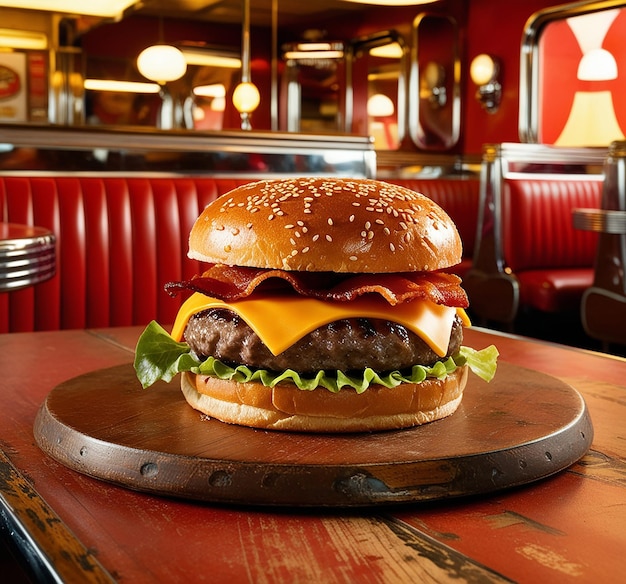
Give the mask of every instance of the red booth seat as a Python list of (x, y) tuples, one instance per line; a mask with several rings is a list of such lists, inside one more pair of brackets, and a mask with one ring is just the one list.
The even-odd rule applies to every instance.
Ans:
[[(181, 299), (170, 297), (162, 288), (166, 282), (189, 278), (200, 270), (200, 264), (187, 258), (188, 234), (197, 216), (208, 203), (228, 191), (253, 179), (231, 179), (210, 177), (116, 176), (70, 176), (57, 173), (38, 176), (13, 175), (0, 177), (0, 204), (4, 221), (46, 227), (57, 236), (57, 274), (50, 280), (32, 287), (0, 295), (0, 333), (24, 331), (140, 325), (155, 319), (164, 324), (173, 323)], [(429, 195), (445, 208), (457, 223), (467, 251), (472, 249), (474, 239), (478, 185), (461, 180), (448, 181), (427, 180), (423, 181), (401, 181), (404, 185)]]
[(581, 207), (598, 208), (601, 202), (602, 176), (569, 178), (506, 178), (503, 185), (502, 216), (503, 251), (506, 264), (519, 281), (520, 305), (547, 312), (579, 309), (582, 293), (593, 283), (593, 268), (597, 243), (597, 233), (575, 229), (572, 220), (572, 210)]
[(163, 287), (166, 282), (190, 277), (199, 270), (199, 263), (187, 258), (187, 238), (193, 223), (206, 204), (238, 185), (252, 180), (217, 179), (201, 177), (175, 178), (71, 177), (73, 176), (0, 176), (0, 206), (5, 221), (46, 227), (55, 233), (57, 240), (57, 273), (52, 279), (32, 287), (0, 295), (0, 332), (5, 332), (119, 326), (144, 324), (155, 318), (164, 324), (173, 322), (180, 300), (165, 293)]
[(513, 323), (521, 309), (531, 309), (547, 313), (577, 310), (584, 292), (592, 283), (597, 234), (575, 229), (572, 220), (573, 209), (580, 207), (598, 208), (601, 200), (603, 175), (599, 174), (549, 175), (526, 173), (512, 174), (495, 185), (482, 185), (480, 231), (473, 267), (467, 275), (465, 285), (473, 312), (480, 320)]

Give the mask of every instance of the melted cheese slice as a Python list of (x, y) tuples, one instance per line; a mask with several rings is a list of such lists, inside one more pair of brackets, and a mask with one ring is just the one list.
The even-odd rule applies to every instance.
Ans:
[(446, 354), (455, 315), (459, 314), (464, 324), (469, 327), (469, 319), (463, 309), (443, 306), (427, 301), (416, 300), (391, 306), (382, 298), (376, 295), (361, 296), (351, 302), (330, 302), (294, 296), (260, 295), (228, 303), (199, 293), (195, 293), (182, 305), (170, 335), (177, 341), (181, 340), (188, 321), (195, 313), (211, 308), (226, 308), (238, 314), (254, 331), (274, 355), (278, 355), (312, 331), (333, 321), (350, 318), (377, 318), (392, 321), (404, 326), (418, 335), (441, 357)]

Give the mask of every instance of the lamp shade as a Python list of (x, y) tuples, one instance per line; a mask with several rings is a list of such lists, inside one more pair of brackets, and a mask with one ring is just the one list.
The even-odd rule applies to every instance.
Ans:
[(617, 64), (614, 56), (608, 51), (602, 48), (596, 48), (585, 53), (579, 64), (577, 75), (578, 79), (589, 81), (599, 81), (616, 79), (618, 75)]
[(137, 61), (137, 65), (140, 73), (146, 78), (159, 83), (163, 83), (176, 80), (182, 77), (186, 73), (187, 65), (183, 54), (177, 47), (161, 44), (148, 47), (139, 54)]
[(250, 82), (241, 82), (234, 90), (232, 98), (233, 103), (238, 112), (243, 113), (251, 113), (257, 108), (260, 102), (260, 93), (256, 86)]
[(396, 110), (392, 100), (388, 96), (378, 93), (373, 95), (368, 99), (367, 108), (368, 115), (372, 117), (385, 117), (392, 116)]
[(470, 68), (470, 76), (474, 83), (479, 86), (488, 84), (495, 76), (497, 72), (497, 66), (492, 56), (485, 54), (480, 54), (473, 59)]

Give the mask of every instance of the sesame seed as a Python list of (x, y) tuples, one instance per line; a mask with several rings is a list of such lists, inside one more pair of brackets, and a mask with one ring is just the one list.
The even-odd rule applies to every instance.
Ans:
[(348, 258), (352, 261), (356, 261), (357, 259), (357, 257), (355, 256), (351, 256)]
[(331, 236), (327, 234), (325, 237), (328, 242), (332, 242), (333, 241), (332, 236)]
[(393, 252), (395, 252), (395, 247), (393, 243), (391, 242), (390, 241), (389, 246), (390, 250)]
[(270, 214), (269, 216), (268, 214), (268, 220), (270, 221), (274, 219), (274, 214)]
[(310, 249), (310, 247), (306, 246), (308, 247), (306, 247), (302, 249), (302, 253), (307, 253)]
[(319, 238), (319, 234), (315, 234), (312, 239), (313, 242), (316, 242)]
[(355, 215), (353, 214), (349, 217), (349, 221), (352, 222), (354, 222), (355, 219)]
[(283, 227), (286, 229), (292, 229), (296, 226), (292, 224), (288, 224)]
[(329, 217), (327, 221), (330, 226), (334, 225), (333, 224), (333, 219)]

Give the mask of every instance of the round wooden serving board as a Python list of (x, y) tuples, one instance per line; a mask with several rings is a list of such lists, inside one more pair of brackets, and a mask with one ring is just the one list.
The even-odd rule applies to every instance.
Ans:
[(410, 429), (366, 434), (312, 434), (258, 430), (207, 419), (185, 402), (177, 377), (171, 384), (159, 383), (149, 389), (142, 389), (130, 364), (92, 372), (61, 383), (48, 396), (38, 413), (33, 430), (40, 449), (71, 469), (122, 486), (151, 493), (214, 502), (261, 505), (360, 506), (425, 501), (490, 492), (535, 481), (566, 468), (587, 453), (593, 437), (592, 424), (582, 396), (569, 385), (549, 376), (502, 362), (494, 379), (489, 385), (471, 374), (460, 409), (448, 418)]

